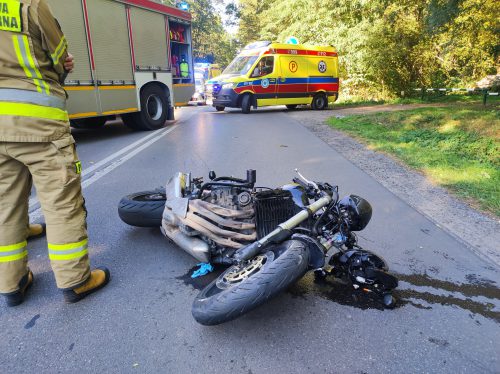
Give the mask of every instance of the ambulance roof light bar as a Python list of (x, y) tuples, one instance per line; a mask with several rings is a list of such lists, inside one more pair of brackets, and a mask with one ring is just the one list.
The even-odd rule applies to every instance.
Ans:
[(258, 41), (249, 44), (244, 47), (244, 50), (255, 49), (257, 49), (265, 47), (271, 44), (273, 42), (269, 41)]

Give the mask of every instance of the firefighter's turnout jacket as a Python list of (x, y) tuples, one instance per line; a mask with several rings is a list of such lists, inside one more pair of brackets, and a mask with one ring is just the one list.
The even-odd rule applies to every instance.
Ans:
[(45, 0), (0, 0), (0, 114), (2, 121), (0, 128), (0, 141), (31, 142), (50, 141), (58, 139), (69, 133), (68, 116), (65, 106), (66, 94), (61, 84), (65, 77), (64, 62), (67, 56), (67, 42), (56, 20), (53, 16)]
[(58, 288), (73, 288), (85, 282), (90, 275), (87, 248), (86, 217), (81, 189), (80, 166), (70, 132), (68, 116), (66, 109), (66, 94), (62, 86), (66, 73), (64, 67), (68, 46), (65, 37), (45, 0), (0, 0), (0, 293), (17, 292), (19, 280), (27, 273), (27, 256), (26, 229), (28, 222), (28, 199), (33, 179), (47, 224), (47, 237), (51, 264), (55, 274)]

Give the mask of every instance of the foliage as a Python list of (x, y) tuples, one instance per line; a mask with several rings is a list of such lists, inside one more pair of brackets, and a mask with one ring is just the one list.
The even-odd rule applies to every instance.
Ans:
[(239, 48), (243, 47), (247, 44), (254, 41), (259, 38), (259, 34), (265, 25), (265, 20), (262, 19), (261, 14), (268, 9), (269, 5), (272, 1), (270, 0), (247, 0), (243, 1), (240, 1), (238, 10), (239, 20), (239, 27), (237, 37)]
[(206, 60), (226, 66), (231, 61), (235, 54), (235, 46), (231, 39), (229, 34), (224, 29), (220, 15), (216, 11), (213, 4), (214, 2), (210, 0), (187, 0), (186, 2), (190, 4), (190, 11), (192, 15), (192, 26), (193, 52), (195, 60)]
[(445, 107), (423, 108), (408, 111), (382, 113), (331, 119), (330, 124), (334, 127), (345, 131), (365, 141), (374, 149), (391, 153), (412, 167), (422, 171), (435, 182), (449, 188), (459, 195), (477, 201), (481, 207), (494, 213), (500, 217), (500, 112), (489, 106), (468, 105)]
[(339, 50), (342, 84), (342, 94), (348, 97), (356, 95), (366, 98), (386, 98), (417, 87), (469, 85), (488, 74), (495, 74), (499, 63), (500, 47), (498, 9), (497, 0), (341, 0), (331, 1), (303, 0), (249, 0), (239, 3), (236, 14), (240, 17), (238, 37), (240, 46), (258, 39), (283, 41), (290, 35), (296, 36), (301, 42), (312, 44), (335, 45)]

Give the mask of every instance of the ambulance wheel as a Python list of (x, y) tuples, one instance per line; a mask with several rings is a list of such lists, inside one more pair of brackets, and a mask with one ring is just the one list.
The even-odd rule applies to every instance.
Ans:
[(217, 111), (221, 112), (219, 111), (224, 111), (225, 107), (223, 106), (215, 106), (216, 111)]
[(290, 104), (286, 105), (287, 109), (291, 110), (295, 110), (296, 109), (298, 105), (296, 104)]
[(311, 106), (313, 110), (322, 110), (327, 108), (328, 104), (326, 95), (322, 93), (317, 93), (313, 98)]
[(242, 97), (241, 104), (242, 113), (246, 114), (250, 113), (251, 109), (252, 99), (250, 94), (246, 94)]
[(146, 131), (156, 130), (164, 126), (169, 113), (169, 100), (162, 88), (156, 85), (148, 85), (141, 90), (141, 106), (142, 110), (139, 112), (123, 115), (122, 116), (124, 123), (133, 130)]

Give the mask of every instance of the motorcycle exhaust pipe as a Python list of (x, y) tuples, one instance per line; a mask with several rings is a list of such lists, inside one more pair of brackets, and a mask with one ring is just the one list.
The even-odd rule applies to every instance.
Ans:
[(199, 261), (205, 263), (210, 262), (210, 251), (207, 243), (206, 243), (200, 239), (194, 237), (190, 237), (181, 232), (179, 228), (175, 226), (170, 225), (167, 221), (163, 221), (162, 224), (161, 230), (164, 235), (168, 237), (176, 243), (181, 248)]

